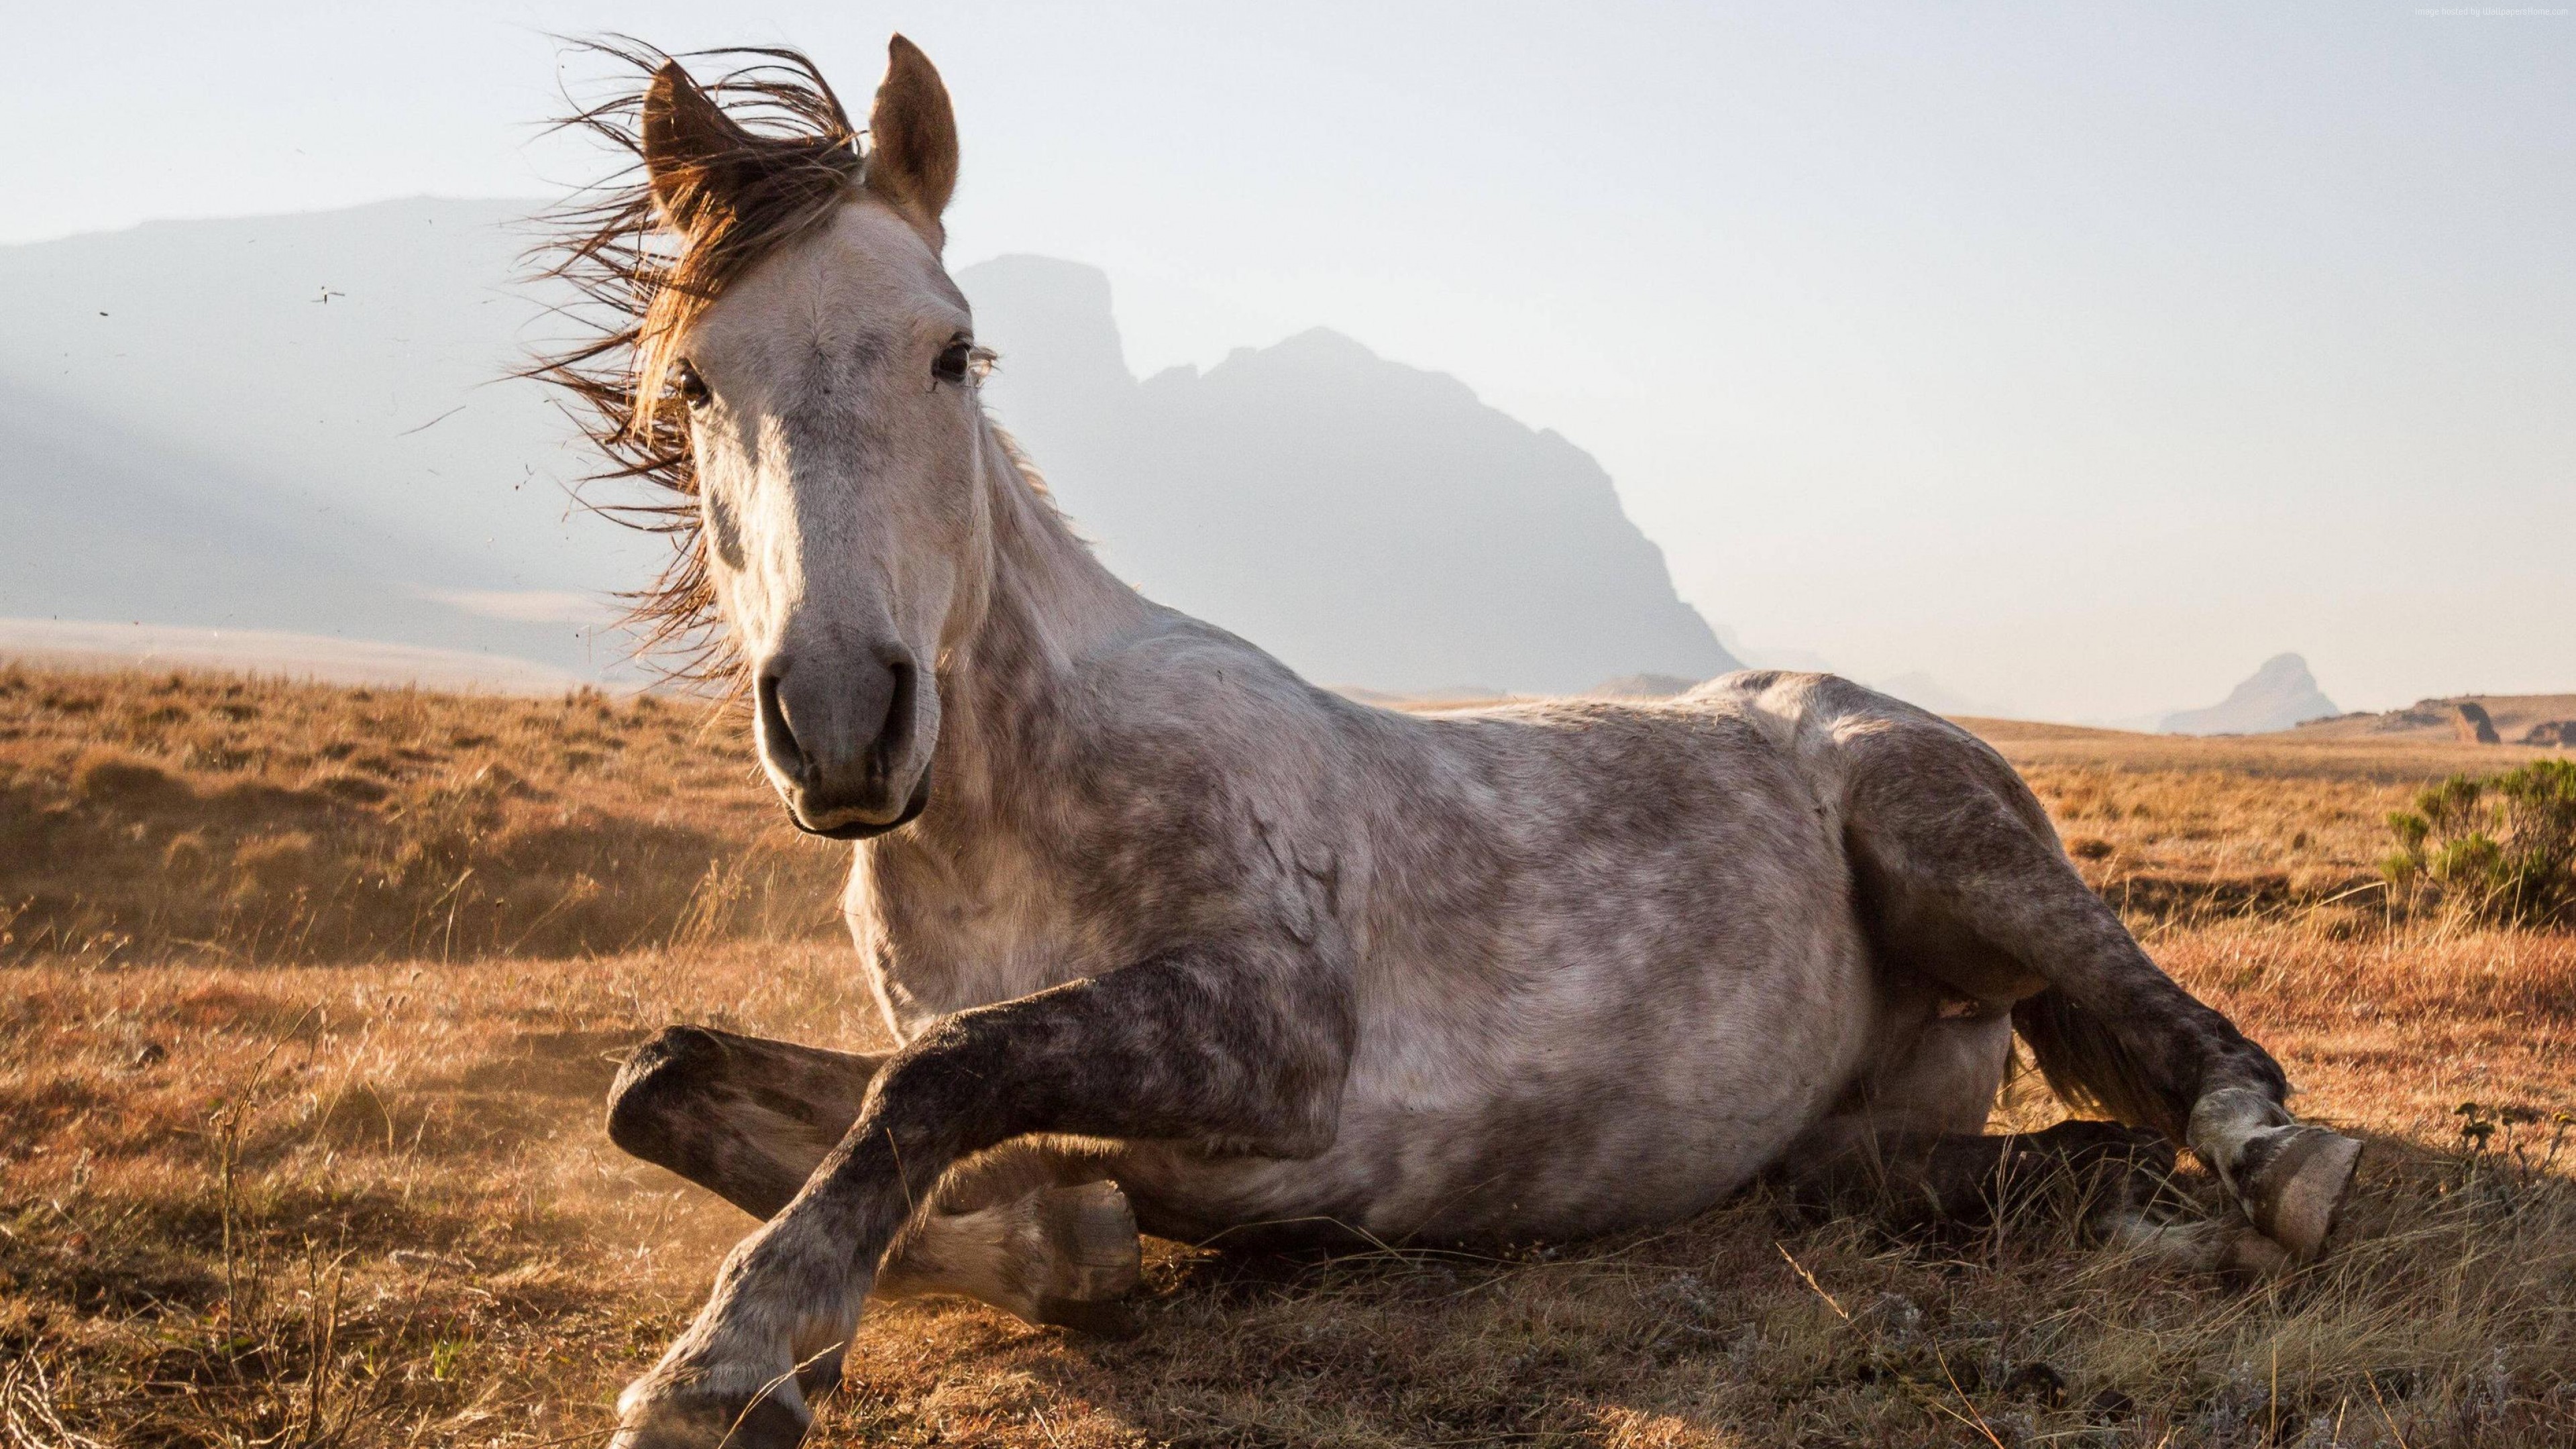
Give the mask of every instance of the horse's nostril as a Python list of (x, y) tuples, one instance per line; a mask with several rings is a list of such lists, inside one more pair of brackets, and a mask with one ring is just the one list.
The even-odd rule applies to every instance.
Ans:
[(756, 676), (755, 689), (761, 741), (773, 764), (792, 778), (802, 779), (807, 771), (806, 757), (789, 726), (780, 696), (780, 685), (785, 673), (784, 665), (764, 665)]
[(891, 682), (886, 712), (878, 730), (874, 745), (879, 770), (890, 769), (908, 747), (912, 730), (917, 670), (909, 658), (897, 658), (886, 663)]

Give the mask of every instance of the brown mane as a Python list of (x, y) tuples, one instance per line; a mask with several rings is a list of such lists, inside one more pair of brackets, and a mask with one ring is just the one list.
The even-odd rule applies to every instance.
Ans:
[[(618, 173), (545, 215), (546, 238), (529, 253), (537, 277), (570, 283), (574, 296), (556, 311), (576, 332), (525, 371), (568, 392), (568, 411), (609, 464), (588, 481), (637, 480), (649, 489), (649, 501), (596, 504), (599, 512), (670, 538), (674, 555), (650, 586), (627, 595), (640, 654), (665, 653), (675, 676), (732, 685), (740, 665), (716, 620), (700, 530), (696, 470), (685, 416), (670, 404), (675, 342), (722, 289), (776, 247), (809, 231), (856, 191), (865, 176), (859, 131), (813, 62), (793, 49), (737, 48), (673, 56), (635, 41), (613, 40), (586, 44), (626, 73), (609, 99), (575, 107), (559, 126), (587, 130), (632, 159)], [(682, 188), (676, 208), (659, 201), (644, 169), (644, 102), (653, 76), (681, 60), (715, 61), (727, 68), (698, 88), (733, 121), (734, 151), (707, 160), (703, 170), (724, 169), (727, 186)]]

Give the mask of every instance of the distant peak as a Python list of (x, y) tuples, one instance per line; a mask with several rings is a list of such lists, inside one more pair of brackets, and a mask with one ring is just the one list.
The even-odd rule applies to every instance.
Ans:
[(1267, 346), (1238, 346), (1229, 350), (1219, 367), (1253, 361), (1268, 362), (1282, 361), (1348, 368), (1366, 366), (1395, 366), (1361, 342), (1330, 328), (1318, 326), (1295, 333)]
[(1472, 389), (1455, 376), (1387, 358), (1360, 341), (1331, 328), (1318, 326), (1291, 335), (1266, 347), (1237, 347), (1206, 375), (1234, 379), (1289, 376), (1338, 387), (1384, 389), (1393, 383), (1408, 389), (1408, 395), (1438, 394), (1459, 404), (1480, 405)]
[(1332, 354), (1355, 357), (1372, 361), (1381, 360), (1370, 348), (1348, 336), (1328, 327), (1316, 326), (1291, 336), (1274, 345), (1269, 351)]
[(1090, 264), (1037, 254), (1006, 253), (960, 268), (957, 275), (962, 278), (978, 274), (1008, 274), (1030, 277), (1043, 277), (1055, 285), (1080, 287), (1086, 290), (1095, 290), (1105, 297), (1110, 285), (1106, 271)]
[(2329, 716), (2342, 712), (2321, 691), (2302, 655), (2284, 652), (2265, 661), (2253, 674), (2236, 685), (2219, 705), (2167, 715), (2161, 727), (2170, 732), (2199, 734), (2220, 733), (2253, 733), (2287, 728), (2310, 719)]

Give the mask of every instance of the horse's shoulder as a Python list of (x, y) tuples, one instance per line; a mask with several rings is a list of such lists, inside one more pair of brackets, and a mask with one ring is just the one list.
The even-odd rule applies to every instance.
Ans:
[(1173, 829), (1184, 833), (1258, 821), (1261, 829), (1299, 829), (1360, 755), (1347, 716), (1359, 707), (1316, 688), (1267, 653), (1215, 626), (1175, 614), (1084, 663), (1075, 706), (1081, 724), (1067, 733), (1085, 775), (1115, 782), (1117, 792), (1135, 800), (1156, 802)]
[(1084, 663), (1085, 693), (1095, 720), (1111, 734), (1148, 734), (1163, 737), (1171, 747), (1237, 754), (1254, 738), (1286, 749), (1312, 748), (1332, 734), (1341, 713), (1339, 697), (1316, 688), (1260, 648), (1216, 626), (1169, 611), (1148, 628)]
[(1097, 683), (1127, 690), (1199, 692), (1213, 686), (1240, 688), (1296, 679), (1292, 671), (1256, 645), (1220, 627), (1172, 610), (1158, 608), (1134, 631), (1118, 639), (1082, 662), (1082, 671)]

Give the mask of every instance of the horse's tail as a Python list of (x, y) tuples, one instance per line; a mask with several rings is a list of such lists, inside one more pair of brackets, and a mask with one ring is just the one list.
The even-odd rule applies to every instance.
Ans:
[(2050, 988), (2017, 1003), (2012, 1010), (2016, 1030), (2030, 1048), (2049, 1087), (2071, 1107), (2093, 1106), (2118, 1121), (2155, 1127), (2177, 1142), (2183, 1140), (2190, 1102), (2176, 1102), (2110, 1021), (2075, 1004), (2062, 989)]

